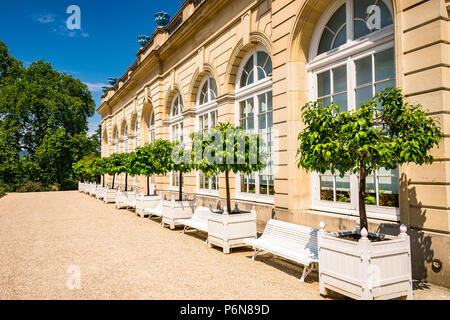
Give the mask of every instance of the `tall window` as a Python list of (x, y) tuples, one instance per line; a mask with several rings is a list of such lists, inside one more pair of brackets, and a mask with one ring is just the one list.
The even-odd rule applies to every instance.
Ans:
[[(218, 122), (218, 107), (215, 99), (218, 94), (216, 82), (213, 77), (206, 77), (201, 83), (199, 92), (197, 98), (197, 130), (206, 133), (211, 128), (217, 127)], [(218, 193), (218, 176), (214, 175), (209, 178), (203, 173), (200, 171), (197, 175), (197, 184), (199, 192)]]
[(115, 153), (119, 153), (119, 134), (117, 129), (116, 128), (114, 135), (114, 151)]
[(149, 124), (149, 142), (151, 143), (155, 141), (156, 139), (155, 121), (154, 112), (152, 111), (150, 115)]
[(138, 139), (139, 135), (138, 128), (138, 124), (137, 117), (134, 122), (134, 137), (133, 135), (134, 141), (133, 139), (134, 150), (136, 150), (138, 146)]
[[(332, 103), (338, 105), (341, 112), (357, 110), (363, 103), (369, 101), (377, 93), (387, 87), (395, 86), (395, 68), (394, 35), (391, 1), (385, 0), (342, 0), (336, 2), (322, 15), (313, 37), (308, 66), (310, 89), (310, 99), (319, 101), (325, 105)], [(341, 178), (340, 175), (329, 172), (322, 174), (312, 174), (312, 199), (313, 207), (349, 214), (357, 214), (358, 202), (358, 176), (348, 173)], [(366, 201), (369, 217), (395, 220), (399, 218), (398, 169), (389, 171), (381, 170), (372, 173), (367, 180), (367, 196)]]
[(123, 147), (123, 152), (126, 153), (128, 152), (128, 129), (126, 123), (124, 128), (123, 135), (123, 143), (124, 149)]
[[(184, 142), (183, 133), (183, 102), (181, 94), (177, 93), (173, 99), (171, 104), (170, 115), (170, 137), (172, 142)], [(179, 173), (177, 172), (171, 172), (171, 187), (178, 188), (180, 184)], [(183, 181), (180, 182), (183, 184)]]
[(255, 196), (272, 201), (275, 193), (274, 185), (273, 162), (273, 115), (272, 92), (272, 82), (271, 78), (272, 70), (272, 61), (270, 55), (262, 48), (257, 48), (255, 51), (245, 57), (243, 61), (243, 65), (238, 73), (236, 96), (237, 100), (237, 123), (248, 132), (258, 133), (264, 141), (268, 155), (268, 162), (266, 167), (260, 171), (251, 175), (240, 175), (237, 180), (237, 188), (242, 196), (250, 195)]

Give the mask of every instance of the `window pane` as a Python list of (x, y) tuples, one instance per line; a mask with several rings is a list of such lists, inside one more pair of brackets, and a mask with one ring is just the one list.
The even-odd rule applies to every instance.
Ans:
[(217, 86), (216, 82), (214, 78), (210, 78), (210, 95), (212, 100), (216, 99), (217, 95)]
[(240, 82), (240, 87), (244, 87), (248, 85), (253, 83), (253, 69), (254, 65), (253, 60), (253, 56), (249, 58), (249, 59), (243, 70)]
[(269, 194), (268, 193), (267, 176), (263, 175), (260, 175), (260, 188), (259, 193), (263, 195)]
[(262, 113), (267, 111), (267, 107), (266, 94), (263, 94), (258, 96), (259, 108), (259, 113)]
[(336, 48), (346, 43), (347, 40), (346, 27), (343, 27), (338, 33), (334, 41), (332, 49)]
[(339, 106), (339, 110), (340, 112), (344, 112), (348, 111), (347, 102), (347, 93), (343, 93), (335, 96), (333, 96), (333, 102), (334, 104)]
[(336, 201), (339, 202), (349, 203), (351, 199), (350, 198), (350, 177), (348, 176), (344, 176), (344, 178), (342, 178), (338, 176), (336, 176)]
[(318, 96), (319, 98), (330, 94), (331, 93), (330, 84), (330, 71), (325, 71), (327, 72), (322, 73), (317, 76), (318, 90)]
[(273, 102), (272, 99), (273, 101), (272, 91), (271, 91), (267, 93), (267, 108), (268, 110), (272, 110), (273, 106), (272, 107)]
[(346, 42), (346, 34), (345, 29), (341, 27), (344, 26), (346, 22), (346, 5), (344, 4), (337, 10), (331, 18), (326, 27), (323, 33), (320, 41), (318, 54), (328, 51)]
[(331, 102), (331, 97), (327, 97), (325, 98), (317, 100), (320, 102), (325, 106), (329, 105)]
[(391, 207), (399, 207), (398, 186), (398, 177), (378, 177), (379, 189), (379, 202), (380, 206)]
[(334, 34), (329, 30), (325, 28), (324, 32), (323, 33), (319, 44), (318, 55), (320, 54), (328, 51), (331, 50), (331, 46), (334, 36)]
[(208, 102), (209, 101), (208, 96), (208, 91), (207, 93), (208, 87), (208, 81), (206, 81), (203, 86), (201, 91), (200, 100), (200, 104), (204, 104)]
[(366, 196), (365, 203), (368, 205), (377, 205), (376, 190), (375, 182), (375, 178), (374, 176), (370, 176), (366, 178)]
[(272, 175), (270, 176), (269, 177), (269, 195), (274, 195), (275, 193), (274, 184), (274, 180)]
[(372, 91), (372, 87), (370, 84), (370, 86), (359, 89), (356, 90), (356, 108), (359, 109), (364, 102), (366, 102), (370, 101), (373, 97)]
[(267, 124), (269, 129), (273, 127), (273, 113), (271, 112), (270, 111), (267, 115), (268, 119)]
[(375, 55), (375, 77), (377, 82), (382, 80), (395, 78), (394, 52), (394, 48), (392, 48), (376, 54)]
[(339, 68), (333, 69), (333, 76), (334, 92), (336, 93), (344, 91), (348, 90), (347, 89), (347, 73), (346, 66), (344, 66)]
[(372, 83), (372, 63), (371, 56), (362, 59), (355, 62), (356, 68), (356, 72), (357, 86), (360, 86), (365, 84)]
[(377, 84), (376, 83), (375, 89), (376, 93), (378, 93), (382, 91), (382, 90), (386, 88), (395, 86), (395, 81), (393, 80), (389, 80), (391, 81), (387, 81)]
[(320, 176), (320, 186), (321, 200), (330, 201), (334, 201), (333, 183), (334, 177), (332, 176)]
[(256, 191), (256, 183), (255, 176), (253, 175), (248, 178), (249, 186), (249, 191), (247, 192), (251, 193), (255, 193)]
[[(257, 54), (257, 65), (259, 70), (261, 70), (261, 75), (259, 75), (258, 80), (260, 80), (266, 77), (270, 74), (272, 73), (272, 64), (270, 56), (265, 52), (261, 51), (260, 50)], [(260, 74), (259, 71), (258, 74)]]
[[(388, 8), (383, 1), (379, 0), (359, 0), (354, 2), (354, 27), (355, 39), (359, 38), (370, 33), (392, 24), (392, 17), (390, 12)], [(371, 5), (376, 5), (375, 11), (369, 9)]]
[(241, 175), (241, 192), (247, 192), (247, 186), (248, 180), (247, 182), (247, 177), (243, 175)]
[(266, 114), (262, 114), (264, 115), (259, 115), (258, 118), (258, 126), (260, 131), (266, 129)]

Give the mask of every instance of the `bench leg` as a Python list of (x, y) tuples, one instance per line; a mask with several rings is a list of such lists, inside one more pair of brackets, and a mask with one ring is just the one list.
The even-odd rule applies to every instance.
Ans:
[(302, 275), (300, 281), (303, 282), (304, 282), (305, 279), (314, 268), (311, 266), (309, 265), (304, 267)]
[(257, 255), (260, 251), (261, 250), (256, 249), (255, 248), (254, 253), (251, 259), (253, 261), (254, 261)]
[(182, 234), (186, 234), (184, 233), (188, 230), (188, 226), (184, 226), (182, 233)]

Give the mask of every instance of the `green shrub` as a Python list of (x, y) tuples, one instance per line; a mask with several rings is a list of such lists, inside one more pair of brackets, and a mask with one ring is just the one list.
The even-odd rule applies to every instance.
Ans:
[(2, 188), (0, 188), (0, 198), (4, 197), (6, 194), (5, 190)]
[(27, 181), (29, 182), (24, 183), (18, 190), (19, 193), (36, 192), (41, 192), (45, 190), (42, 184), (39, 182)]

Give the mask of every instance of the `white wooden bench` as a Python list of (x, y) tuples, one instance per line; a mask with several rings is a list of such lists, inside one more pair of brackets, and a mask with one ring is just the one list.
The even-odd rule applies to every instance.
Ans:
[[(183, 234), (189, 229), (194, 229), (202, 231), (208, 233), (208, 219), (210, 216), (210, 212), (211, 214), (210, 208), (200, 206), (195, 209), (193, 216), (189, 219), (181, 219), (177, 220), (177, 222), (183, 225), (184, 225)], [(206, 243), (208, 243), (208, 239), (207, 238)]]
[(164, 199), (162, 198), (161, 198), (158, 204), (155, 208), (146, 208), (144, 209), (144, 213), (149, 215), (149, 219), (150, 218), (153, 216), (162, 217), (163, 213), (163, 203)]
[(252, 261), (261, 250), (284, 258), (295, 262), (304, 265), (303, 273), (300, 280), (303, 282), (310, 272), (317, 268), (318, 262), (318, 230), (304, 226), (271, 219), (267, 224), (261, 237), (257, 239), (245, 239), (244, 242), (248, 245), (253, 247), (255, 251), (252, 258)]

